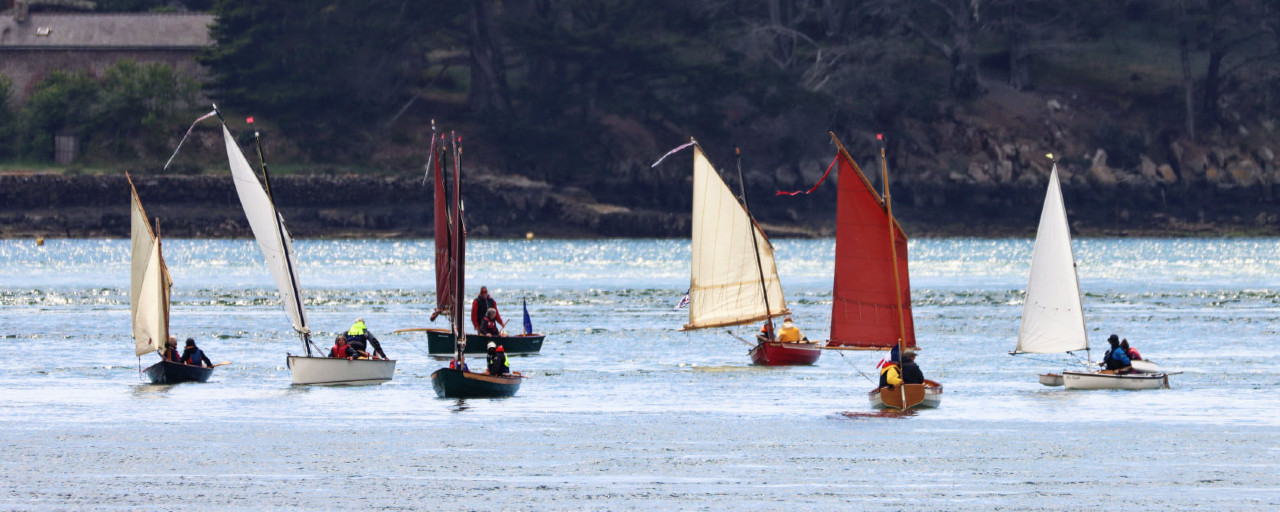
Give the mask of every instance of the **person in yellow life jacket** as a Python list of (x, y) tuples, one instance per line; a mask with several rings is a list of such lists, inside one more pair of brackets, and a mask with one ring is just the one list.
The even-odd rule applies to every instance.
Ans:
[(879, 388), (895, 389), (895, 386), (901, 385), (903, 382), (897, 361), (888, 361), (881, 367), (880, 371)]
[(799, 329), (795, 326), (791, 317), (786, 317), (779, 330), (777, 340), (781, 342), (800, 342), (803, 337)]
[(346, 334), (347, 341), (353, 349), (359, 352), (366, 352), (369, 345), (372, 345), (373, 351), (369, 353), (369, 357), (376, 359), (387, 359), (386, 355), (383, 351), (377, 339), (368, 331), (367, 327), (362, 318), (357, 318)]

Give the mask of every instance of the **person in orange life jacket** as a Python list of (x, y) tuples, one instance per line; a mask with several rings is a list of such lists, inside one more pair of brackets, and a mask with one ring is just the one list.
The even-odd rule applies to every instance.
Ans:
[(202, 366), (212, 368), (213, 364), (207, 356), (197, 347), (194, 338), (187, 338), (185, 344), (184, 352), (181, 356), (181, 362), (188, 365), (197, 366)]
[(757, 340), (761, 342), (773, 341), (777, 339), (774, 334), (774, 328), (772, 323), (772, 319), (766, 319), (760, 331), (757, 336)]
[(510, 373), (510, 369), (504, 348), (493, 342), (489, 342), (487, 346), (488, 355), (487, 360), (487, 373), (490, 375), (501, 376)]
[(1135, 349), (1131, 347), (1126, 339), (1122, 339), (1120, 345), (1120, 346), (1125, 352), (1131, 361), (1136, 360), (1142, 360), (1140, 353)]
[(483, 321), (487, 316), (489, 311), (494, 311), (495, 319), (497, 323), (505, 325), (505, 323), (501, 318), (500, 314), (497, 310), (496, 301), (488, 294), (487, 287), (482, 286), (478, 296), (473, 300), (471, 308), (471, 319), (474, 327), (477, 332), (481, 332), (481, 326)]
[(177, 341), (175, 337), (170, 336), (167, 341), (163, 349), (160, 353), (162, 360), (177, 363), (181, 363), (181, 357), (176, 349)]
[(479, 324), (478, 333), (487, 336), (500, 336), (500, 332), (497, 319), (498, 313), (496, 309), (490, 309), (485, 315)]
[(793, 343), (797, 342), (806, 341), (798, 328), (795, 326), (792, 318), (788, 316), (785, 318), (783, 323), (777, 334), (777, 340), (781, 342), (789, 342)]

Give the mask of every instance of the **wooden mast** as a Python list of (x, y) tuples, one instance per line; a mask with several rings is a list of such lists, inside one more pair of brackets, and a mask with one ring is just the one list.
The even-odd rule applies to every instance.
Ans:
[(776, 339), (772, 322), (772, 316), (768, 296), (768, 286), (765, 280), (759, 252), (759, 243), (756, 234), (756, 224), (749, 208), (741, 165), (740, 148), (735, 146), (735, 155), (740, 183), (740, 187), (742, 206), (750, 221), (748, 225), (753, 245), (753, 252), (757, 266), (766, 312), (765, 324), (769, 327), (766, 333), (767, 341), (772, 341)]
[[(880, 150), (882, 162), (882, 172), (886, 213), (888, 218), (888, 228), (891, 260), (894, 273), (894, 280), (899, 322), (899, 337), (898, 341), (899, 357), (899, 374), (901, 379), (903, 375), (905, 346), (905, 320), (902, 301), (901, 285), (897, 259), (895, 234), (887, 169), (887, 162), (882, 134), (877, 134), (877, 139), (880, 143)], [(905, 380), (898, 386), (901, 394), (902, 401), (901, 409), (905, 409), (907, 405), (905, 393)]]

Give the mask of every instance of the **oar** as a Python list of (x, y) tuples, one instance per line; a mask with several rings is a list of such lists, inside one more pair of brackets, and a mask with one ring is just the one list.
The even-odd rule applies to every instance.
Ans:
[(224, 362), (220, 362), (213, 365), (212, 368), (215, 368), (219, 366), (228, 365), (232, 363), (229, 361), (222, 361)]
[(728, 330), (725, 330), (726, 334), (728, 334), (732, 337), (740, 341), (749, 346), (754, 347), (758, 344), (752, 343)]
[(411, 332), (428, 331), (434, 328), (409, 328), (407, 329), (401, 329), (392, 331), (392, 334), (407, 332)]

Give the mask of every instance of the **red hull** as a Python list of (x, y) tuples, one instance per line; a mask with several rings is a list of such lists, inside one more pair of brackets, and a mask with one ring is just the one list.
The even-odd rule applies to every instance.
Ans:
[(788, 343), (776, 342), (761, 342), (749, 352), (753, 363), (759, 365), (777, 366), (784, 365), (807, 365), (815, 363), (821, 355), (820, 343)]

